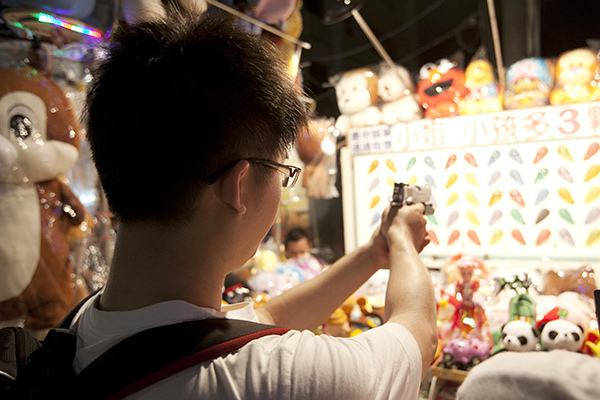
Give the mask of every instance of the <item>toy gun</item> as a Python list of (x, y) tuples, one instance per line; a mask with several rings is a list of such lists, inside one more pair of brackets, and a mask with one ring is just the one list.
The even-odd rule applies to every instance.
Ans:
[(434, 209), (432, 203), (429, 202), (431, 195), (431, 188), (427, 186), (419, 186), (400, 183), (394, 183), (393, 195), (391, 205), (400, 207), (417, 203), (423, 203), (425, 207), (424, 215), (430, 215), (434, 213)]

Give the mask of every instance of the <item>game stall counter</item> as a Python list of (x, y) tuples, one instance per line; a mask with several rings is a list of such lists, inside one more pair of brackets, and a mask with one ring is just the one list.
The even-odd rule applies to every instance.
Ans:
[[(579, 338), (571, 346), (577, 351), (598, 357), (598, 329), (594, 314), (592, 291), (600, 286), (597, 276), (600, 263), (600, 178), (598, 174), (600, 133), (600, 101), (553, 105), (432, 119), (426, 118), (394, 124), (349, 129), (347, 136), (348, 146), (341, 150), (341, 162), (346, 252), (368, 241), (381, 218), (382, 212), (392, 199), (394, 184), (399, 182), (430, 187), (434, 214), (426, 216), (431, 243), (422, 251), (422, 258), (432, 274), (438, 298), (438, 321), (440, 328), (438, 355), (422, 394), (434, 399), (448, 384), (458, 387), (473, 366), (499, 351), (549, 350), (555, 344), (541, 341), (540, 329), (545, 324), (556, 319), (569, 334), (576, 328)], [(538, 336), (529, 338), (530, 348), (508, 349), (501, 336), (510, 336), (509, 329), (534, 329)], [(451, 351), (446, 346), (455, 346), (455, 352), (483, 346), (485, 355), (476, 357), (470, 354), (462, 365), (444, 354)], [(380, 271), (361, 290), (385, 287), (386, 271)], [(477, 266), (465, 275), (464, 266), (473, 263)], [(464, 292), (465, 284), (474, 290)], [(517, 330), (516, 338), (526, 335)], [(465, 298), (470, 305), (465, 309)]]

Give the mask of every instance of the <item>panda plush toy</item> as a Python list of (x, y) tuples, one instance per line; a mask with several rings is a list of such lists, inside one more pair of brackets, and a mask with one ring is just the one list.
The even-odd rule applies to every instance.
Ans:
[(543, 349), (548, 350), (554, 350), (559, 349), (576, 352), (580, 351), (584, 343), (584, 332), (583, 328), (566, 318), (567, 311), (556, 307), (549, 312), (538, 324), (540, 335), (540, 339)]
[(503, 350), (520, 352), (533, 351), (537, 350), (539, 341), (537, 329), (530, 323), (523, 320), (514, 320), (505, 324), (502, 329), (502, 334), (500, 343)]

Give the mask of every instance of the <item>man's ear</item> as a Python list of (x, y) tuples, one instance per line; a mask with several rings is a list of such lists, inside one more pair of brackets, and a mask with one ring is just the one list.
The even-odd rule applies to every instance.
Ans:
[(225, 173), (221, 179), (217, 182), (218, 186), (217, 188), (220, 199), (234, 208), (238, 214), (244, 214), (246, 211), (246, 206), (244, 202), (243, 191), (245, 187), (245, 180), (248, 176), (248, 172), (250, 165), (249, 161), (241, 160), (233, 167)]

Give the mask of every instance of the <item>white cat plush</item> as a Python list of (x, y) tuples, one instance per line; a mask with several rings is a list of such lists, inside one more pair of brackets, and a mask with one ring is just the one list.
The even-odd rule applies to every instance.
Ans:
[(381, 123), (389, 125), (421, 119), (423, 115), (423, 111), (414, 94), (414, 86), (408, 71), (405, 67), (398, 65), (393, 69), (385, 64), (382, 68), (380, 72), (378, 84), (378, 94), (382, 102), (380, 109), (380, 119)]
[(377, 74), (372, 70), (368, 68), (361, 68), (346, 72), (341, 76), (335, 87), (337, 102), (339, 110), (341, 114), (336, 121), (336, 127), (341, 134), (345, 135), (353, 128), (379, 125), (380, 121), (380, 113), (376, 104), (378, 100), (377, 90), (378, 78)]

